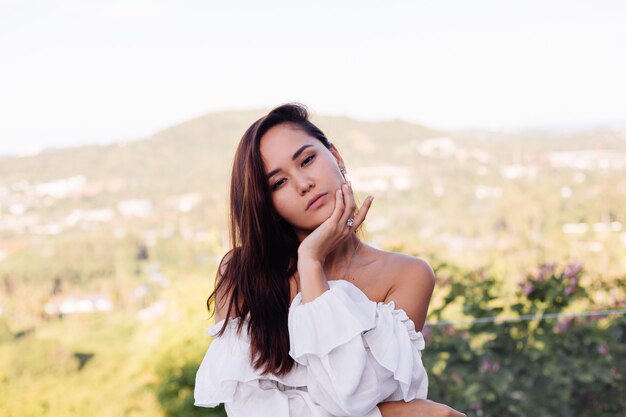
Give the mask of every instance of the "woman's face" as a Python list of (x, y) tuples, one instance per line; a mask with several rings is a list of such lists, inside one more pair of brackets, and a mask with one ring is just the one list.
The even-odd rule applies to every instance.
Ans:
[(309, 233), (330, 217), (334, 209), (336, 191), (345, 180), (340, 170), (344, 165), (341, 157), (333, 145), (329, 150), (317, 139), (309, 135), (296, 124), (282, 123), (271, 128), (260, 139), (260, 149), (274, 208), (283, 219), (293, 226), (300, 237)]

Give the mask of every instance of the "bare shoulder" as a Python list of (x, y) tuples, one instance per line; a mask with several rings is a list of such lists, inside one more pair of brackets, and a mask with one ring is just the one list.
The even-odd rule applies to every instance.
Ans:
[(422, 258), (396, 252), (385, 251), (378, 249), (374, 249), (377, 253), (390, 284), (390, 292), (397, 288), (401, 288), (408, 291), (416, 285), (430, 285), (434, 286), (435, 280), (435, 274), (431, 266), (428, 261)]
[(385, 269), (388, 273), (390, 285), (385, 301), (386, 302), (394, 301), (396, 307), (404, 310), (414, 323), (417, 329), (421, 330), (423, 326), (427, 315), (428, 307), (435, 285), (435, 274), (432, 267), (425, 259), (395, 252), (384, 252), (385, 262)]
[(403, 254), (395, 254), (398, 259), (398, 262), (401, 266), (404, 273), (399, 275), (400, 281), (412, 281), (410, 280), (417, 281), (418, 284), (427, 285), (434, 285), (435, 281), (435, 274), (433, 269), (429, 263), (424, 259), (419, 257), (415, 257)]

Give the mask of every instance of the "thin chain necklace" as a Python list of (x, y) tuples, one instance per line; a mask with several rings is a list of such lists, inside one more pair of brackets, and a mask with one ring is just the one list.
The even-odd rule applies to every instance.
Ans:
[[(360, 245), (361, 241), (359, 239), (358, 242), (352, 254), (344, 272), (344, 276), (347, 280), (348, 276), (348, 273), (354, 257)], [(354, 281), (356, 279), (354, 278), (350, 278), (350, 280)]]

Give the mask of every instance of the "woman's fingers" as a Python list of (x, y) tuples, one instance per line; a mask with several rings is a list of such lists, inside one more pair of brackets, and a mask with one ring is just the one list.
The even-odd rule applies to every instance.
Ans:
[(356, 207), (356, 205), (353, 192), (352, 191), (350, 183), (346, 183), (342, 185), (344, 192), (344, 199), (345, 207), (344, 212), (339, 221), (339, 227), (346, 227), (348, 219), (353, 218)]
[(331, 213), (330, 219), (335, 223), (339, 222), (343, 214), (344, 210), (344, 196), (341, 188), (335, 191), (336, 202), (335, 207), (332, 214)]
[(365, 219), (370, 208), (372, 204), (374, 197), (372, 196), (368, 196), (361, 207), (358, 211), (357, 214), (354, 219), (354, 223), (353, 228), (356, 228), (355, 229), (361, 225)]
[[(350, 183), (344, 183), (336, 193), (336, 203), (334, 211), (331, 215), (330, 219), (336, 226), (340, 232), (342, 231), (349, 232), (358, 228), (364, 221), (371, 206), (373, 200), (373, 196), (368, 196), (361, 207), (355, 215), (356, 203), (353, 191)], [(351, 227), (347, 227), (347, 221), (352, 218), (353, 219), (353, 223)]]

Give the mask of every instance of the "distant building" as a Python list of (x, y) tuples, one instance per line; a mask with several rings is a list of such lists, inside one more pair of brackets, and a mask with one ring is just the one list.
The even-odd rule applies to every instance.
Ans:
[(65, 315), (85, 313), (107, 312), (112, 310), (112, 304), (108, 297), (101, 295), (92, 295), (88, 296), (68, 296), (55, 298), (46, 303), (44, 310), (47, 315)]
[(166, 308), (166, 304), (164, 300), (160, 300), (155, 302), (149, 306), (145, 308), (140, 310), (137, 314), (139, 319), (144, 323), (151, 322), (161, 317), (165, 314)]
[(469, 158), (472, 158), (483, 164), (489, 163), (491, 160), (491, 155), (487, 152), (483, 150), (479, 149), (469, 149), (465, 152)]
[(350, 171), (348, 175), (354, 189), (358, 191), (372, 192), (394, 190), (403, 190), (410, 189), (413, 184), (410, 168), (399, 166), (380, 166), (374, 167), (357, 168)]
[(27, 209), (27, 206), (21, 203), (13, 203), (9, 205), (9, 211), (11, 214), (19, 216), (25, 213)]
[(532, 165), (512, 164), (514, 165), (504, 165), (500, 168), (500, 172), (503, 177), (510, 180), (526, 177), (529, 178), (533, 178), (537, 177), (538, 170), (536, 166)]
[(479, 165), (476, 169), (477, 174), (480, 176), (485, 176), (489, 174), (489, 169), (487, 166), (483, 165)]
[(581, 170), (610, 169), (614, 169), (619, 170), (626, 169), (626, 153), (613, 150), (580, 150), (576, 151), (570, 151), (552, 152), (547, 154), (548, 161), (553, 168), (572, 168)]
[(622, 226), (621, 222), (615, 221), (611, 222), (597, 222), (593, 224), (593, 230), (598, 233), (605, 233), (618, 232), (622, 230)]
[(599, 253), (600, 252), (604, 249), (604, 245), (602, 242), (596, 241), (588, 241), (590, 242), (586, 242), (586, 247), (587, 251), (595, 253)]
[(27, 247), (27, 243), (23, 242), (0, 242), (0, 262), (6, 258), (6, 257), (12, 253), (19, 252)]
[(35, 230), (38, 226), (40, 220), (38, 215), (33, 215), (28, 214), (20, 216), (6, 218), (2, 218), (0, 222), (0, 230), (5, 230), (13, 232), (17, 234), (23, 234), (29, 231)]
[(437, 138), (433, 138), (421, 141), (413, 141), (412, 144), (421, 155), (429, 157), (440, 157), (444, 158), (453, 156), (457, 151), (457, 147), (452, 139), (448, 137), (441, 137)]
[(622, 231), (622, 223), (618, 221), (613, 221), (611, 222), (608, 221), (604, 222), (597, 222), (590, 226), (589, 224), (585, 223), (567, 223), (562, 226), (562, 231), (566, 234), (583, 234), (588, 232), (591, 228), (594, 232), (599, 233), (616, 233)]
[(477, 185), (474, 190), (474, 194), (477, 199), (481, 199), (492, 198), (496, 199), (501, 197), (503, 193), (502, 188), (482, 185)]
[(367, 228), (368, 232), (380, 232), (385, 230), (389, 228), (390, 222), (387, 218), (383, 217), (375, 217), (369, 218), (368, 216), (367, 224)]
[(202, 201), (202, 195), (199, 193), (189, 193), (174, 197), (169, 199), (169, 205), (173, 207), (180, 212), (184, 213), (189, 212)]
[(563, 224), (562, 229), (563, 233), (571, 235), (576, 234), (582, 234), (586, 233), (589, 229), (589, 225), (586, 223), (565, 223), (567, 224)]
[(102, 208), (98, 209), (89, 210), (75, 209), (68, 215), (64, 219), (64, 223), (69, 226), (73, 226), (83, 222), (98, 223), (106, 223), (111, 221), (115, 216), (115, 211), (110, 208)]
[(83, 175), (79, 175), (63, 179), (38, 184), (34, 186), (35, 194), (39, 196), (48, 196), (61, 199), (73, 194), (79, 193), (86, 184), (88, 179)]
[(53, 222), (52, 223), (42, 224), (37, 225), (31, 228), (31, 233), (34, 234), (45, 235), (49, 235), (53, 236), (58, 235), (63, 231), (64, 227), (63, 225)]
[(567, 199), (571, 197), (573, 193), (571, 188), (566, 186), (567, 187), (561, 187), (560, 190), (560, 196), (565, 199)]
[(434, 183), (432, 187), (433, 193), (435, 196), (440, 197), (444, 196), (446, 191), (445, 186), (440, 183)]
[(144, 199), (136, 199), (134, 200), (124, 200), (117, 203), (117, 208), (121, 215), (128, 218), (146, 218), (154, 216), (154, 209), (153, 204), (150, 200)]

